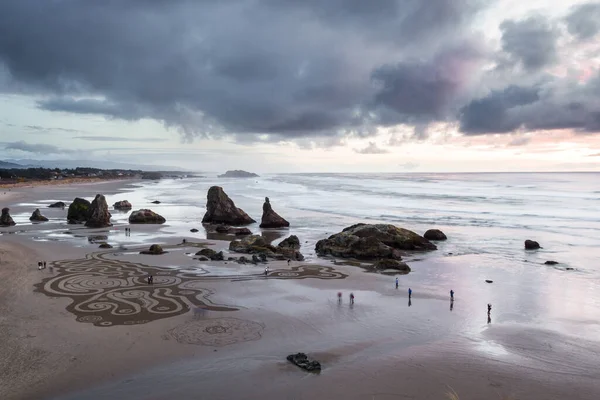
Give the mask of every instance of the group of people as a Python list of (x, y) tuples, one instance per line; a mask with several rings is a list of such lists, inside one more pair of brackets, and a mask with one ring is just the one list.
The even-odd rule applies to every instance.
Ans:
[(149, 275), (147, 278), (147, 283), (149, 284), (153, 284), (153, 275)]
[(46, 268), (46, 261), (38, 261), (38, 270), (41, 270)]
[[(354, 295), (351, 291), (349, 298), (350, 300), (350, 304), (354, 304)], [(342, 301), (342, 292), (338, 292), (338, 303), (341, 303)]]
[(125, 227), (125, 230), (126, 236), (130, 236), (131, 234), (131, 228)]

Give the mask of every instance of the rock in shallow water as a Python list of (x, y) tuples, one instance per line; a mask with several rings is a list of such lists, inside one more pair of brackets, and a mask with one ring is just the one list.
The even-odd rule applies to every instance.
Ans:
[(524, 244), (525, 248), (525, 249), (530, 250), (540, 249), (541, 247), (537, 241), (529, 240), (525, 240)]
[(0, 217), (0, 226), (12, 226), (16, 225), (16, 224), (10, 215), (9, 210), (10, 212), (9, 208), (6, 207), (2, 209)]
[(441, 241), (447, 240), (447, 237), (441, 230), (437, 229), (428, 229), (423, 236), (424, 238), (428, 240)]
[(141, 251), (140, 254), (153, 255), (160, 255), (166, 253), (161, 246), (157, 244), (154, 244), (150, 246), (150, 248), (146, 251)]
[(134, 224), (162, 224), (166, 222), (165, 218), (149, 209), (143, 209), (132, 212), (129, 217), (129, 223)]
[(36, 209), (32, 214), (29, 220), (33, 222), (47, 222), (48, 220), (48, 218), (42, 215), (39, 209)]
[(203, 218), (202, 223), (210, 223), (236, 225), (246, 225), (256, 222), (241, 209), (236, 207), (234, 203), (223, 190), (223, 188), (218, 186), (214, 186), (209, 189), (207, 196), (207, 211)]
[(68, 208), (67, 219), (69, 224), (76, 224), (85, 223), (89, 217), (91, 204), (88, 200), (81, 198), (75, 198)]
[(130, 209), (132, 208), (132, 204), (128, 201), (127, 200), (124, 200), (114, 203), (113, 208), (119, 210), (125, 210)]
[(298, 353), (292, 354), (287, 356), (287, 360), (299, 367), (309, 372), (321, 372), (321, 365), (318, 361), (314, 360), (310, 360), (305, 353)]
[(111, 215), (108, 209), (108, 205), (104, 195), (97, 194), (95, 198), (92, 202), (89, 209), (89, 215), (87, 220), (85, 224), (86, 227), (97, 228), (113, 226), (110, 221)]
[(547, 261), (543, 264), (548, 265), (555, 265), (560, 264), (556, 261), (550, 260), (548, 261)]
[(326, 239), (318, 241), (315, 248), (317, 255), (363, 259), (367, 260), (388, 259), (401, 259), (402, 251), (421, 251), (438, 249), (435, 245), (423, 237), (409, 230), (386, 224), (357, 224), (344, 229), (342, 232), (333, 235)]
[(289, 227), (290, 223), (279, 215), (273, 210), (268, 197), (266, 197), (263, 206), (263, 212), (261, 221), (260, 228), (280, 228)]
[(66, 206), (66, 204), (64, 202), (60, 201), (49, 205), (48, 207), (51, 208), (60, 208), (64, 209)]

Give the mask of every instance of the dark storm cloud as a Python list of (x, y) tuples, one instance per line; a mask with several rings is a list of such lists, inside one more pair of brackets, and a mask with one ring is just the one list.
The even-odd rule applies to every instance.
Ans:
[(559, 35), (557, 28), (553, 26), (551, 22), (542, 16), (534, 16), (518, 21), (510, 20), (505, 21), (499, 26), (502, 33), (502, 48), (515, 63), (520, 63), (526, 70), (537, 70), (547, 65), (551, 64), (557, 60), (557, 42)]
[[(395, 113), (409, 114), (416, 110), (418, 119), (434, 117), (444, 107), (440, 100), (420, 98), (421, 104), (411, 107), (391, 97), (403, 78), (391, 76), (408, 72), (418, 79), (410, 69), (421, 65), (397, 63), (404, 59), (420, 57), (431, 60), (429, 52), (439, 45), (441, 36), (450, 43), (465, 32), (472, 17), (486, 2), (479, 0), (385, 0), (381, 2), (350, 1), (274, 1), (238, 0), (229, 2), (180, 0), (164, 1), (127, 1), (107, 0), (100, 2), (77, 0), (48, 1), (26, 0), (0, 0), (0, 59), (15, 84), (8, 86), (13, 90), (45, 96), (38, 106), (45, 110), (98, 115), (128, 120), (153, 118), (181, 128), (190, 135), (253, 134), (269, 133), (272, 138), (297, 138), (314, 135), (333, 136), (350, 132), (368, 136), (375, 131), (369, 126), (381, 119), (371, 107), (376, 94), (370, 76), (389, 86), (376, 99)], [(436, 90), (445, 84), (440, 82), (427, 83)]]
[(549, 130), (572, 129), (580, 133), (595, 133), (600, 132), (600, 73), (585, 83), (555, 78), (542, 81), (536, 85), (527, 87), (519, 86), (510, 86), (503, 90), (490, 92), (487, 96), (472, 101), (461, 110), (460, 121), (460, 130), (466, 134), (475, 135), (490, 133), (507, 133), (519, 130)]
[(570, 33), (578, 38), (583, 40), (593, 38), (600, 30), (600, 5), (599, 1), (594, 3), (591, 3), (579, 5), (572, 8), (570, 13), (565, 19), (569, 33)]

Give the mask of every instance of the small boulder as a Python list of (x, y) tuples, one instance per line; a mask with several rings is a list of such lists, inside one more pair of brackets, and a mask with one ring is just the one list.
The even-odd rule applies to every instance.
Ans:
[(109, 239), (107, 235), (94, 235), (92, 236), (88, 236), (88, 242), (93, 243), (102, 243)]
[(529, 240), (525, 240), (524, 245), (526, 250), (531, 250), (540, 249), (541, 247), (537, 241)]
[(127, 200), (123, 200), (114, 203), (113, 208), (117, 210), (127, 210), (132, 208), (132, 204), (128, 201)]
[(199, 230), (195, 228), (193, 228), (189, 230), (191, 231), (189, 232), (195, 233), (199, 232)]
[(142, 209), (140, 210), (134, 211), (130, 214), (129, 219), (129, 223), (134, 224), (162, 224), (166, 222), (166, 219), (160, 215), (148, 209)]
[(425, 239), (429, 240), (438, 241), (442, 241), (447, 240), (447, 237), (441, 230), (437, 229), (428, 229), (423, 236)]
[(297, 250), (293, 248), (287, 247), (277, 247), (276, 252), (277, 250), (277, 255), (282, 255), (285, 259), (297, 261), (304, 261), (304, 256)]
[(224, 224), (220, 224), (215, 227), (215, 231), (219, 233), (229, 233), (229, 232), (231, 228), (230, 226)]
[(321, 372), (321, 365), (318, 361), (314, 360), (310, 360), (305, 353), (298, 353), (296, 354), (292, 354), (287, 356), (287, 360), (299, 367), (309, 372)]
[(107, 243), (101, 243), (99, 246), (99, 248), (105, 249), (109, 249), (113, 248), (113, 246)]
[(284, 248), (289, 248), (297, 250), (299, 250), (301, 246), (299, 239), (296, 235), (292, 235), (280, 242), (277, 247)]
[(251, 235), (253, 233), (247, 228), (244, 227), (240, 228), (231, 228), (229, 233), (231, 233), (237, 236)]
[(559, 262), (551, 260), (547, 261), (546, 260), (544, 264), (547, 265), (555, 265), (559, 264)]
[(48, 220), (48, 218), (42, 215), (39, 209), (36, 209), (32, 214), (29, 220), (33, 222), (47, 222)]
[(97, 228), (108, 227), (113, 225), (110, 221), (111, 215), (108, 209), (108, 205), (106, 201), (105, 196), (101, 194), (97, 194), (95, 198), (92, 202), (90, 206), (88, 218), (85, 224), (86, 227)]
[(12, 226), (16, 225), (16, 224), (13, 219), (10, 215), (9, 210), (10, 212), (9, 208), (6, 207), (1, 210), (0, 221), (0, 226)]
[(66, 205), (64, 202), (60, 201), (49, 205), (48, 207), (51, 208), (59, 208), (63, 209), (67, 206)]
[(157, 244), (152, 244), (149, 249), (145, 251), (141, 251), (140, 254), (155, 255), (160, 255), (166, 253), (161, 246)]
[(199, 261), (209, 261), (210, 259), (208, 257), (204, 256), (201, 256), (196, 259)]
[(195, 255), (199, 256), (203, 256), (209, 258), (210, 260), (217, 261), (222, 261), (224, 260), (224, 256), (222, 251), (217, 252), (217, 251), (210, 249), (206, 248), (197, 252)]
[(373, 267), (377, 270), (387, 270), (391, 269), (406, 273), (410, 272), (411, 268), (405, 263), (398, 260), (392, 259), (383, 259), (376, 262)]
[(260, 228), (280, 228), (289, 227), (289, 222), (280, 216), (273, 210), (268, 197), (266, 197), (263, 206), (263, 212), (261, 221)]
[(210, 223), (236, 225), (245, 225), (256, 222), (241, 209), (236, 207), (234, 203), (223, 190), (223, 188), (218, 186), (214, 186), (209, 189), (207, 196), (207, 211), (203, 218), (202, 223)]
[(68, 208), (67, 219), (69, 224), (76, 224), (85, 223), (88, 219), (90, 214), (90, 210), (91, 204), (88, 200), (81, 198), (75, 198)]
[(255, 254), (253, 254), (252, 257), (252, 263), (255, 264), (259, 263), (260, 262), (260, 258)]
[(161, 204), (161, 202), (157, 200), (150, 202), (153, 204)]

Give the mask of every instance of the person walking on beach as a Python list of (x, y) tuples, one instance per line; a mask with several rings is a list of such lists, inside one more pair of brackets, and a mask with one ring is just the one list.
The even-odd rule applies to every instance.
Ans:
[(454, 292), (452, 289), (450, 292), (451, 301), (454, 301)]
[(46, 266), (46, 261), (44, 261), (43, 263), (43, 267), (45, 270)]
[(290, 265), (291, 261), (289, 258), (287, 261), (288, 267)]
[(354, 294), (352, 293), (350, 293), (350, 304), (354, 304)]
[(399, 284), (399, 280), (398, 277), (396, 277), (395, 284), (396, 289), (398, 289)]
[(410, 299), (412, 295), (412, 289), (410, 288), (408, 289), (409, 299)]
[(337, 294), (338, 298), (338, 303), (341, 303), (342, 301), (342, 292), (338, 292)]
[(41, 270), (42, 268), (42, 263), (40, 260), (38, 263), (38, 270)]
[(488, 311), (488, 316), (491, 312), (492, 307), (491, 304), (488, 303), (487, 307)]
[(269, 271), (268, 267), (265, 267), (265, 276), (267, 276)]

